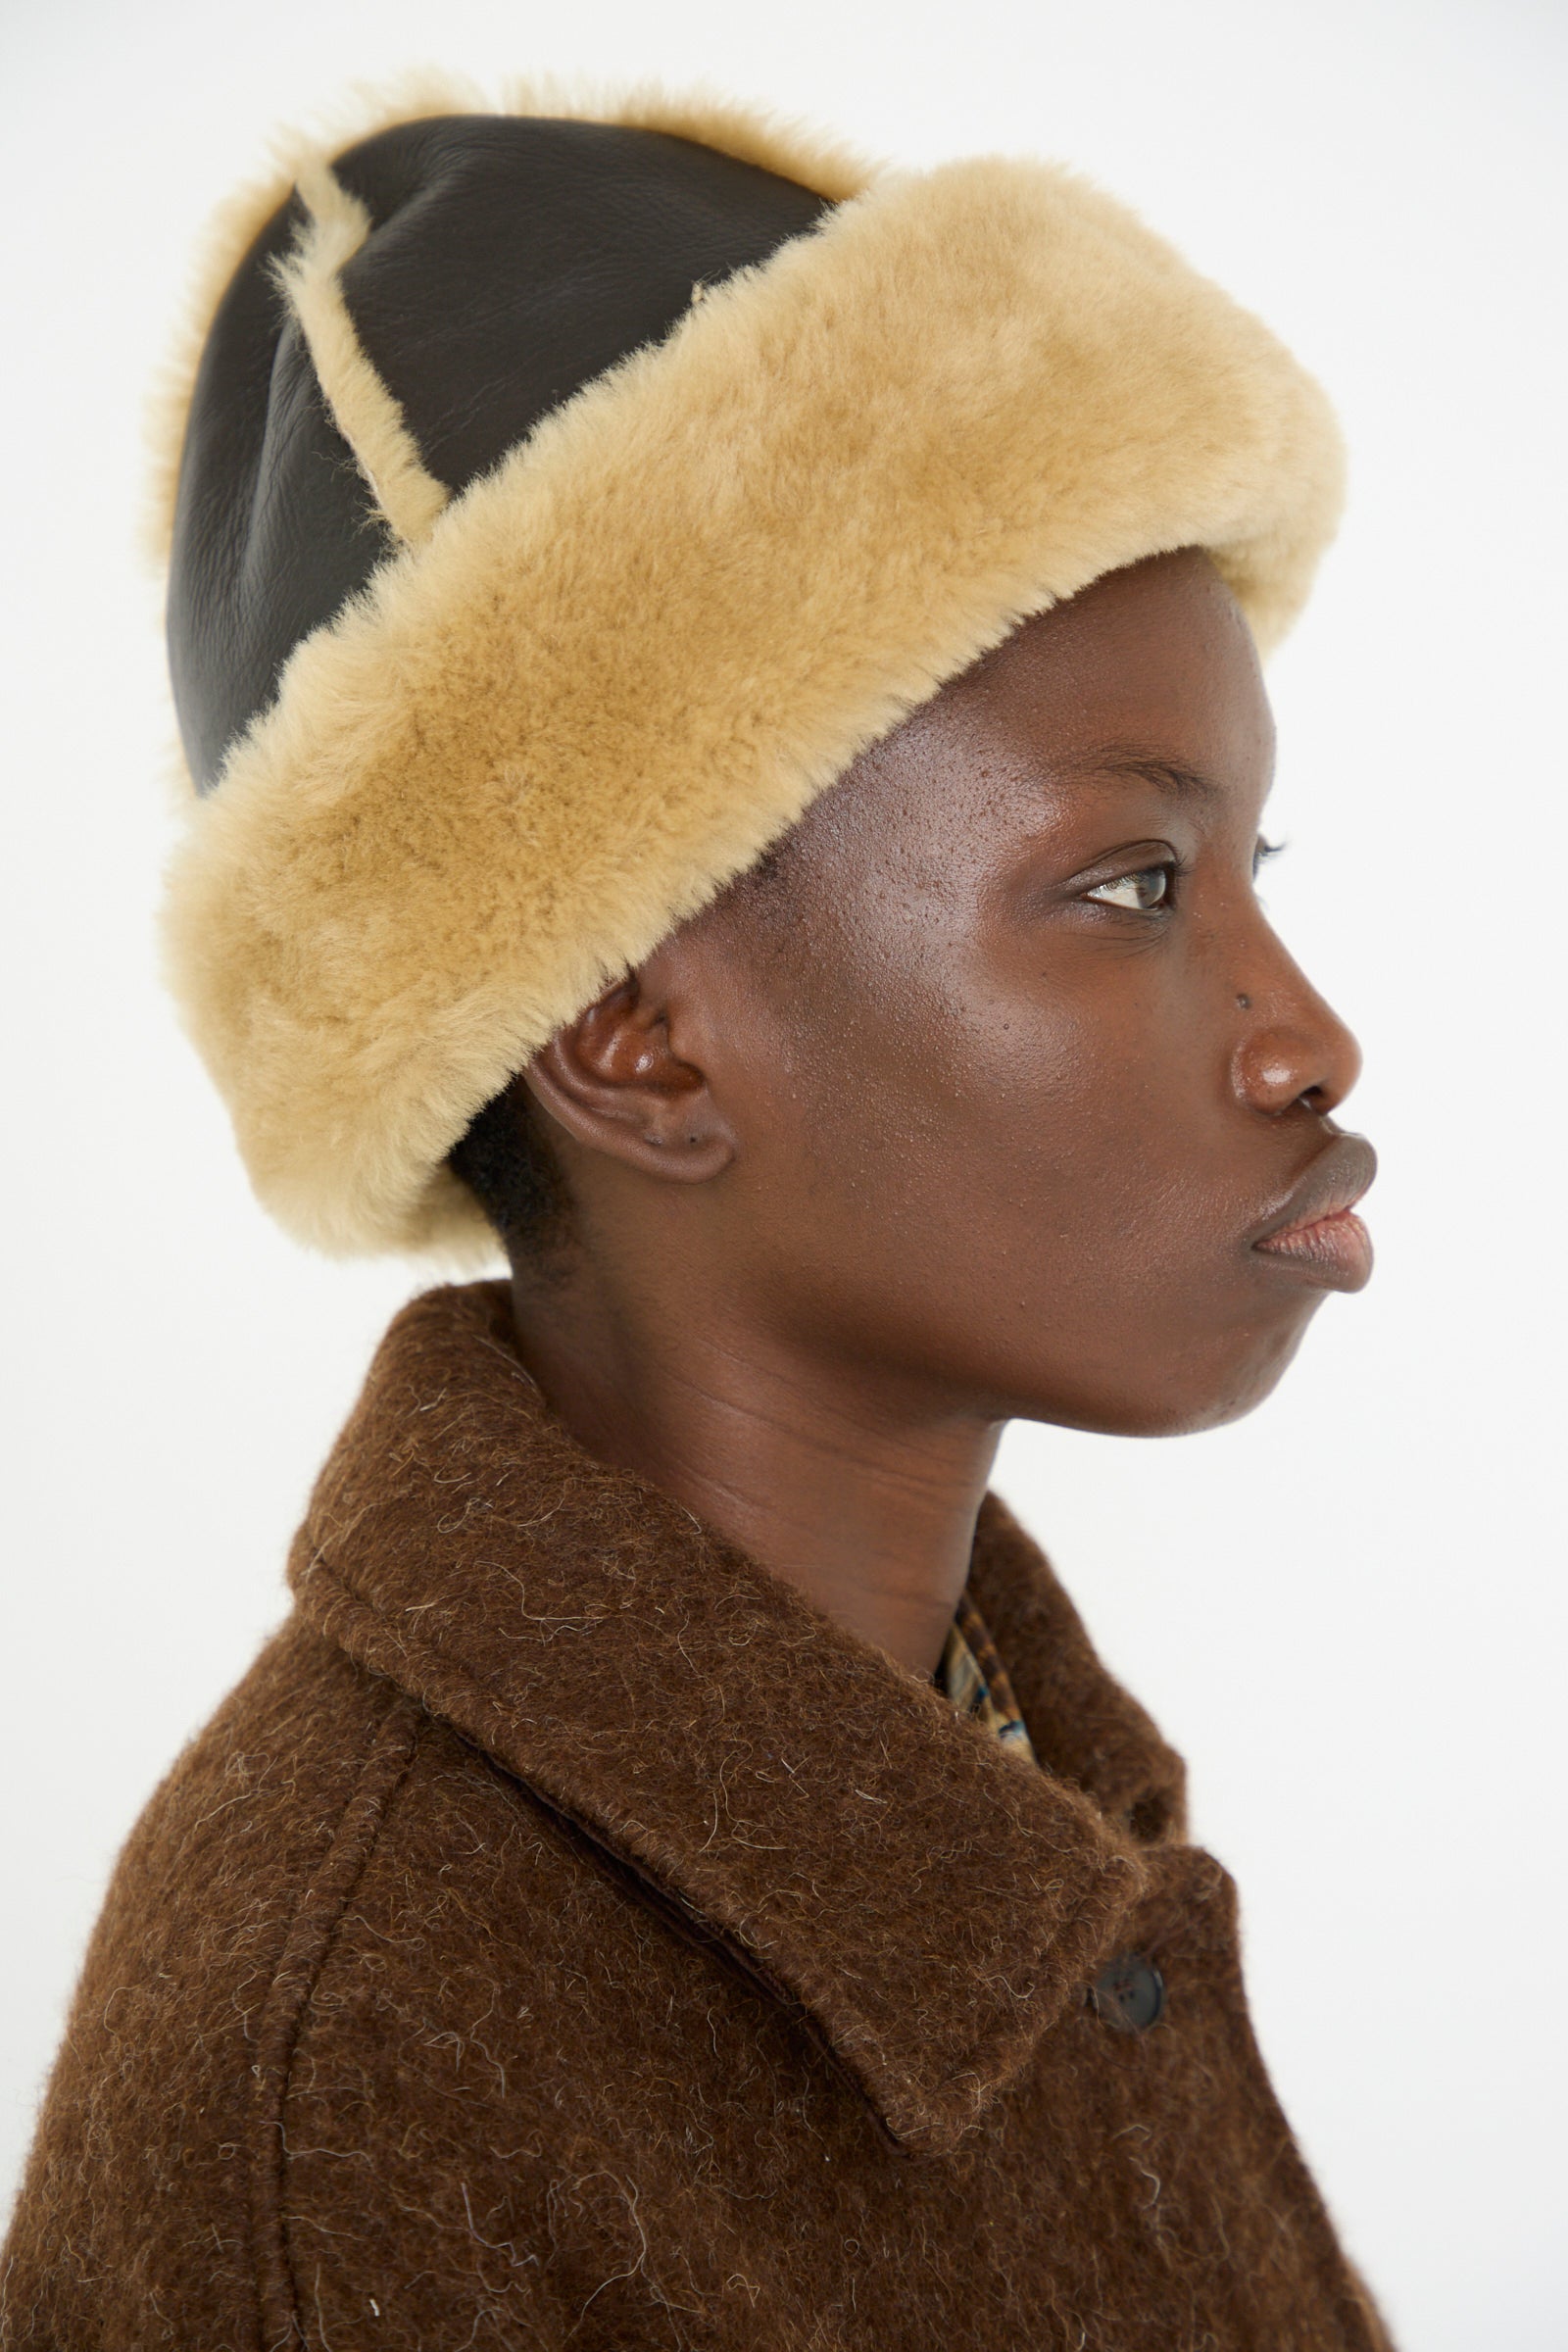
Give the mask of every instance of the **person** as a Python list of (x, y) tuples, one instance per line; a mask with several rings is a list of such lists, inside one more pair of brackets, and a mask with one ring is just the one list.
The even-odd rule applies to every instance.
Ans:
[(1338, 1125), (1357, 1048), (1271, 933), (1253, 889), (1273, 742), (1258, 662), (1298, 610), (1338, 513), (1341, 445), (1321, 393), (1272, 338), (1115, 204), (1054, 167), (987, 160), (900, 174), (734, 109), (648, 97), (595, 110), (393, 108), (353, 142), (304, 159), (232, 217), (178, 408), (169, 607), (172, 678), (195, 795), (169, 900), (170, 969), (263, 1200), (305, 1241), (332, 1249), (506, 1247), (511, 1276), (436, 1287), (399, 1314), (318, 1487), (291, 1559), (295, 1611), (149, 1804), (107, 1896), (1, 2267), (8, 2343), (23, 2348), (529, 2346), (1349, 2352), (1388, 2342), (1276, 2105), (1248, 2024), (1229, 1878), (1185, 1837), (1182, 1764), (1097, 1659), (1068, 1596), (986, 1482), (1009, 1418), (1166, 1436), (1231, 1420), (1270, 1392), (1326, 1292), (1365, 1282), (1370, 1147)]

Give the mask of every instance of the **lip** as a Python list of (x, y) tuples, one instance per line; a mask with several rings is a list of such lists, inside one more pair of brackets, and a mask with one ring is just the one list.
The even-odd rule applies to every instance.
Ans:
[(1266, 1216), (1250, 1238), (1251, 1250), (1327, 1288), (1356, 1292), (1369, 1280), (1374, 1259), (1370, 1235), (1354, 1209), (1375, 1179), (1377, 1164), (1374, 1149), (1359, 1135), (1338, 1135), (1308, 1167), (1283, 1202)]

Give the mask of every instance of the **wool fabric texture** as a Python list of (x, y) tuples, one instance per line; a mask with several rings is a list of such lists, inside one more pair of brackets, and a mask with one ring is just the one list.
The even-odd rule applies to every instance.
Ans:
[[(167, 897), (167, 966), (188, 1027), (227, 1102), (257, 1194), (289, 1229), (326, 1250), (494, 1249), (476, 1204), (446, 1162), (471, 1120), (553, 1034), (777, 841), (856, 758), (1019, 624), (1119, 566), (1182, 546), (1208, 550), (1266, 650), (1298, 613), (1341, 506), (1342, 442), (1322, 391), (1270, 333), (1130, 214), (1069, 170), (1020, 159), (975, 158), (921, 172), (856, 168), (825, 144), (726, 109), (642, 101), (585, 120), (393, 111), (359, 140), (300, 154), (290, 176), (230, 217), (194, 356), (170, 414), (172, 654), (194, 791)], [(514, 416), (517, 384), (560, 362), (548, 401)]]
[[(588, 1458), (545, 1409), (515, 1351), (501, 1285), (433, 1291), (397, 1318), (314, 1497), (290, 1560), (295, 1611), (156, 1794), (125, 1848), (94, 1936), (0, 2269), (0, 2329), (11, 2352), (1371, 2352), (1388, 2341), (1340, 2247), (1268, 2084), (1247, 2021), (1231, 1882), (1183, 1837), (1181, 1763), (1104, 1670), (1039, 1551), (993, 1498), (982, 1509), (969, 1581), (1027, 1722), (1039, 1769), (638, 1480)], [(1159, 1970), (1165, 2013), (1148, 2033), (1119, 2032), (1086, 1995), (1107, 1962), (1130, 1952)]]

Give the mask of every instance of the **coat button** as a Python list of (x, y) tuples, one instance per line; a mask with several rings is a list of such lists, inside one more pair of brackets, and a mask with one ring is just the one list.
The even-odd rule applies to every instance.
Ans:
[(1103, 1968), (1089, 1990), (1088, 2001), (1102, 2022), (1116, 2030), (1131, 2033), (1145, 2032), (1158, 2022), (1165, 2005), (1165, 1984), (1159, 1971), (1142, 1954), (1130, 1952), (1116, 1956)]

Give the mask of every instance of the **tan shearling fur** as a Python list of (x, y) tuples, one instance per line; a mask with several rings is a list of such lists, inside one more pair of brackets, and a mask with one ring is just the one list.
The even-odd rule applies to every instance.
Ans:
[(674, 91), (653, 78), (622, 88), (577, 76), (515, 76), (506, 86), (505, 111), (516, 116), (612, 122), (684, 138), (792, 180), (837, 203), (863, 192), (887, 168), (829, 133), (770, 109), (742, 104), (705, 88)]
[[(365, 93), (308, 127), (283, 126), (271, 138), (267, 167), (217, 209), (199, 245), (172, 353), (154, 383), (146, 415), (150, 481), (143, 538), (148, 560), (160, 572), (168, 564), (185, 427), (202, 352), (218, 304), (249, 247), (306, 174), (361, 140), (400, 124), (445, 115), (495, 112), (478, 83), (425, 69)], [(882, 169), (831, 137), (767, 111), (698, 90), (672, 92), (651, 79), (621, 90), (579, 76), (517, 76), (508, 82), (501, 111), (518, 116), (622, 123), (685, 137), (798, 181), (835, 202), (862, 191)]]
[(363, 350), (342, 291), (339, 272), (367, 239), (372, 223), (365, 205), (341, 185), (327, 166), (318, 163), (300, 175), (299, 188), (311, 216), (308, 233), (278, 270), (338, 430), (354, 454), (384, 518), (405, 546), (423, 542), (450, 499), (448, 489), (426, 470), (398, 404)]
[(229, 1105), (257, 1192), (287, 1227), (329, 1250), (471, 1244), (484, 1229), (443, 1160), (474, 1112), (548, 1037), (789, 826), (855, 755), (1029, 614), (1121, 564), (1183, 544), (1209, 548), (1266, 648), (1295, 615), (1340, 505), (1341, 444), (1323, 396), (1270, 335), (1112, 201), (1054, 167), (981, 160), (883, 179), (759, 268), (712, 289), (670, 335), (585, 388), (443, 514), (423, 548), (388, 562), (362, 599), (296, 650), (271, 708), (240, 742), (173, 864), (167, 922), (168, 964), (193, 1035)]
[(218, 305), (246, 253), (311, 167), (374, 130), (434, 116), (485, 109), (479, 89), (460, 78), (426, 73), (410, 75), (307, 128), (281, 127), (270, 140), (265, 167), (215, 210), (198, 244), (172, 352), (151, 386), (144, 422), (149, 459), (147, 498), (141, 535), (147, 562), (161, 573), (169, 562), (184, 435), (203, 350)]

